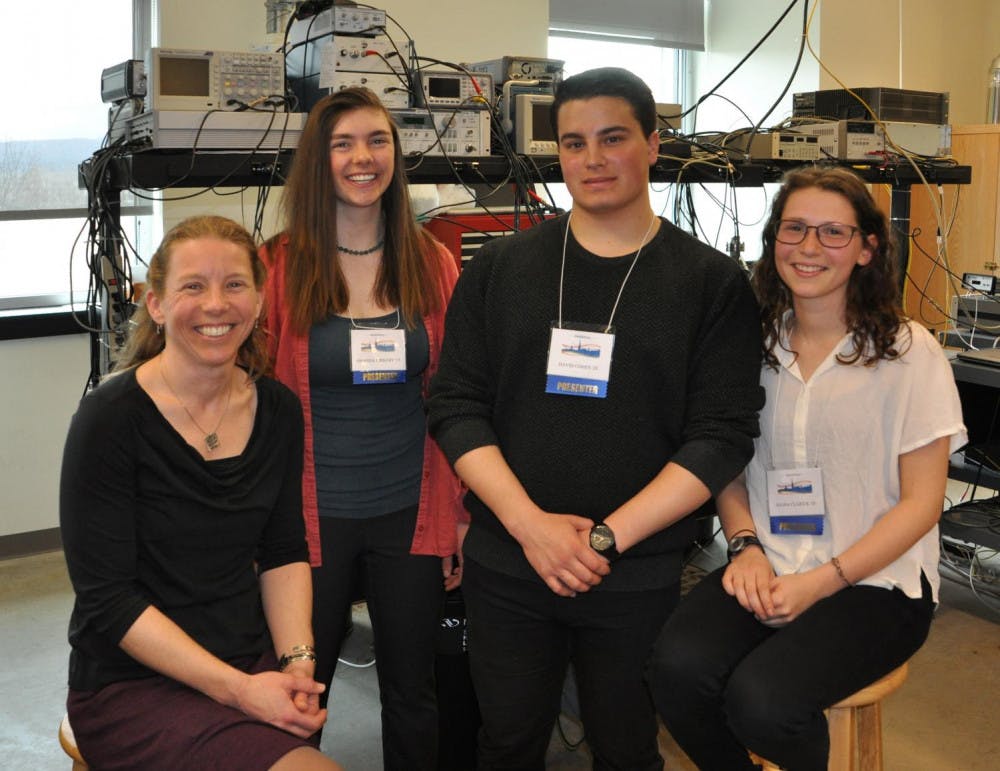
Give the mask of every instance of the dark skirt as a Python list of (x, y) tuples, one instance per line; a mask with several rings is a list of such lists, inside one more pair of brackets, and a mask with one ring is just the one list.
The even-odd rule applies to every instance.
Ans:
[[(266, 770), (286, 754), (299, 747), (315, 745), (271, 725), (253, 720), (239, 710), (225, 706), (177, 681), (161, 676), (113, 683), (97, 691), (68, 691), (67, 706), (69, 719), (82, 755), (93, 771), (169, 770), (228, 771), (235, 769), (243, 771)], [(233, 664), (250, 673), (277, 669), (273, 653), (267, 652), (257, 660), (247, 659)]]

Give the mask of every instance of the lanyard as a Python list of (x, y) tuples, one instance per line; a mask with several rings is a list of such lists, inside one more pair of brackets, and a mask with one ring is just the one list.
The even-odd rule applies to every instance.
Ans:
[[(642, 238), (629, 268), (622, 282), (605, 329), (605, 335), (609, 332), (625, 286), (636, 264), (646, 239), (651, 231), (653, 226), (657, 219), (654, 214)], [(563, 245), (560, 275), (558, 309), (558, 328), (563, 329), (563, 292), (567, 245), (572, 211), (570, 211), (567, 219)]]

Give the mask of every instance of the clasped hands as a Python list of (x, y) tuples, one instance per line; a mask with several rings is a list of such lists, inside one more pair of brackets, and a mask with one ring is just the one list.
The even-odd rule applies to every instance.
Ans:
[(826, 596), (822, 579), (814, 570), (780, 576), (776, 576), (766, 554), (759, 547), (749, 547), (735, 556), (724, 571), (722, 582), (724, 590), (736, 599), (745, 610), (752, 613), (759, 622), (772, 627), (779, 627), (791, 622), (816, 602)]
[(590, 547), (589, 534), (594, 523), (589, 518), (566, 514), (554, 514), (539, 510), (522, 533), (515, 534), (530, 564), (551, 590), (560, 596), (571, 597), (600, 583), (611, 569), (608, 561)]
[(303, 739), (307, 738), (320, 729), (326, 721), (327, 710), (319, 707), (319, 697), (326, 686), (313, 680), (314, 662), (303, 661), (290, 664), (284, 672), (270, 671), (248, 675), (237, 695), (237, 707), (250, 717), (275, 726)]

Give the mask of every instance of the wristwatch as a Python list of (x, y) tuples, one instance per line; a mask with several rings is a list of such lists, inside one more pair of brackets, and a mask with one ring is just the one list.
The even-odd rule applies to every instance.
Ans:
[(600, 523), (593, 526), (590, 531), (589, 540), (591, 548), (610, 561), (617, 559), (620, 555), (616, 547), (616, 540), (613, 532), (606, 524)]
[(758, 546), (763, 552), (763, 547), (756, 535), (750, 535), (737, 535), (730, 539), (728, 543), (727, 554), (727, 559), (731, 561), (733, 557), (740, 553), (750, 546)]

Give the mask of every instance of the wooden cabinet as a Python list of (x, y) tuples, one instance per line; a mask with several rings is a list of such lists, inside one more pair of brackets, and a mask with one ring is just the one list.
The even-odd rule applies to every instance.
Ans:
[[(920, 184), (912, 186), (911, 197), (909, 279), (905, 285), (904, 298), (907, 314), (936, 332), (947, 328), (951, 297), (960, 290), (962, 272), (985, 273), (1000, 276), (1000, 130), (1000, 125), (989, 124), (952, 127), (952, 155), (958, 163), (972, 167), (972, 180), (970, 185), (945, 185), (942, 198), (934, 185), (930, 191)], [(942, 211), (947, 233), (947, 256), (951, 276), (938, 261), (937, 222), (931, 202), (931, 195), (942, 201)], [(874, 190), (877, 199), (886, 212), (890, 211), (888, 188)]]

